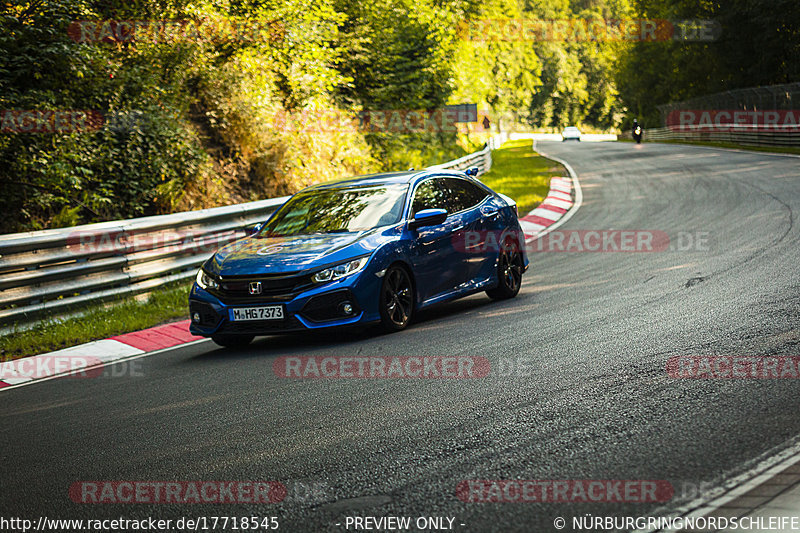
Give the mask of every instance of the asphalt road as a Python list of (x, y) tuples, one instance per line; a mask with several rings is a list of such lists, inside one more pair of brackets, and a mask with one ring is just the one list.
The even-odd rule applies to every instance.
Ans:
[[(691, 380), (670, 378), (665, 371), (668, 358), (683, 355), (800, 355), (800, 232), (792, 219), (800, 210), (800, 158), (672, 145), (616, 143), (540, 143), (542, 150), (569, 161), (580, 177), (585, 203), (561, 229), (590, 230), (658, 230), (687, 250), (632, 253), (535, 253), (518, 298), (497, 304), (480, 294), (425, 313), (408, 331), (388, 336), (372, 332), (257, 339), (247, 351), (231, 353), (204, 342), (138, 360), (134, 376), (54, 380), (0, 393), (2, 476), (0, 516), (60, 518), (229, 515), (277, 516), (284, 531), (343, 531), (346, 516), (454, 516), (456, 531), (552, 531), (556, 516), (648, 514), (661, 504), (555, 503), (464, 503), (455, 496), (456, 484), (465, 479), (667, 479), (676, 489), (674, 505), (694, 495), (690, 484), (714, 484), (749, 467), (757, 458), (800, 434), (800, 380)], [(285, 502), (272, 505), (79, 505), (68, 499), (69, 485), (80, 480), (278, 480), (291, 489)], [(288, 380), (273, 375), (272, 360), (281, 355), (474, 355), (488, 357), (493, 369), (487, 378), (464, 380)], [(688, 246), (688, 237), (705, 239), (700, 246)]]

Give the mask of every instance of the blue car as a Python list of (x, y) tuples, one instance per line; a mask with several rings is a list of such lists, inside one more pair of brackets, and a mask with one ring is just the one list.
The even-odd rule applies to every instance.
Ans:
[(427, 170), (366, 175), (309, 187), (294, 195), (251, 235), (219, 249), (199, 270), (189, 298), (191, 332), (228, 347), (245, 346), (256, 336), (376, 323), (389, 331), (399, 331), (409, 325), (416, 312), (436, 304), (484, 291), (493, 299), (513, 298), (518, 293), (528, 260), (514, 202), (474, 179), (477, 169), (465, 171)]

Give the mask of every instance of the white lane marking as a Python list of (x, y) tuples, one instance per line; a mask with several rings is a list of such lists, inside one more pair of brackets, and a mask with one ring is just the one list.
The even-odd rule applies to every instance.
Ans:
[[(29, 380), (0, 388), (0, 393), (9, 390), (18, 388), (29, 385), (60, 378), (75, 374), (81, 373), (98, 368), (109, 367), (119, 363), (130, 361), (158, 354), (177, 349), (186, 347), (205, 342), (211, 342), (211, 339), (203, 338), (174, 346), (160, 349), (154, 351), (135, 354), (121, 357), (112, 361), (105, 362), (95, 365), (77, 369), (69, 372), (33, 380)], [(9, 380), (2, 380), (7, 382)]]
[[(764, 458), (754, 467), (741, 474), (727, 480), (707, 494), (681, 506), (671, 509), (664, 507), (652, 511), (649, 515), (654, 516), (665, 513), (671, 516), (698, 517), (707, 515), (717, 510), (730, 501), (752, 490), (791, 466), (800, 462), (800, 435), (789, 440), (792, 444), (776, 454), (773, 450), (781, 448), (784, 444), (760, 455)], [(675, 531), (675, 529), (664, 529), (656, 531), (670, 532)], [(642, 530), (651, 533), (658, 533), (652, 530)], [(638, 531), (634, 533), (642, 533)]]
[[(583, 199), (582, 190), (576, 173), (569, 163), (560, 158), (551, 156), (543, 152), (539, 151), (538, 153), (563, 165), (567, 170), (571, 178), (575, 193), (575, 200), (574, 204), (561, 219), (548, 227), (542, 232), (537, 234), (525, 242), (529, 242), (537, 239), (556, 229), (568, 221), (578, 210), (581, 207)], [(536, 151), (536, 141), (533, 142), (533, 150)], [(558, 205), (554, 203), (552, 205)]]
[(688, 144), (680, 143), (666, 143), (655, 141), (650, 141), (651, 144), (664, 145), (670, 146), (669, 145), (702, 149), (729, 152), (734, 152), (752, 155), (760, 155), (782, 157), (800, 158), (800, 155), (795, 154), (771, 152), (767, 152), (755, 150), (751, 150), (731, 148), (726, 148), (706, 146), (687, 143)]

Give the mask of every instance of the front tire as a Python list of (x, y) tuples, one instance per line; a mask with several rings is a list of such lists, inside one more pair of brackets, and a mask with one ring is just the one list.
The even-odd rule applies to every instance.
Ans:
[(487, 296), (495, 300), (500, 300), (513, 298), (517, 295), (521, 287), (522, 275), (523, 269), (522, 256), (516, 243), (512, 243), (504, 247), (499, 256), (497, 268), (498, 283), (497, 287), (486, 291)]
[(228, 348), (243, 348), (250, 344), (250, 342), (255, 338), (251, 335), (215, 335), (211, 337), (213, 342), (220, 346)]
[(383, 277), (379, 298), (379, 307), (382, 330), (389, 332), (395, 332), (405, 329), (412, 319), (414, 308), (413, 286), (409, 273), (402, 267), (397, 265), (388, 268)]

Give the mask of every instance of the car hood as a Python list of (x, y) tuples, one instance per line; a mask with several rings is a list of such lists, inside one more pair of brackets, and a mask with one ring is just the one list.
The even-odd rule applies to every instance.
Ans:
[[(253, 236), (242, 239), (220, 248), (204, 266), (209, 273), (222, 276), (243, 275), (260, 275), (295, 272), (320, 268), (370, 253), (386, 238), (377, 230), (351, 233), (301, 235), (285, 237), (265, 237)], [(385, 230), (383, 234), (391, 232)]]

